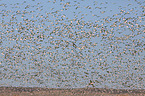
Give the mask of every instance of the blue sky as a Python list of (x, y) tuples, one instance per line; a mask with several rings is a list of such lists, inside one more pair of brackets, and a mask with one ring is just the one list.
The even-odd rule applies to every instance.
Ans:
[[(125, 81), (130, 74), (134, 74), (133, 78), (141, 78), (144, 76), (140, 74), (145, 72), (143, 70), (144, 58), (144, 54), (145, 54), (143, 45), (144, 39), (144, 7), (143, 7), (145, 0), (55, 0), (42, 0), (31, 0), (27, 1), (21, 0), (0, 0), (0, 10), (1, 16), (0, 21), (2, 22), (0, 27), (1, 35), (1, 49), (0, 59), (2, 67), (2, 73), (11, 73), (4, 76), (6, 79), (3, 79), (2, 85), (7, 85), (3, 82), (7, 79), (12, 86), (37, 86), (58, 87), (65, 87), (64, 83), (61, 80), (68, 80), (68, 85), (75, 82), (74, 86), (71, 85), (71, 87), (83, 87), (88, 83), (90, 79), (95, 82), (96, 79), (100, 76), (104, 76), (102, 81), (100, 78), (100, 85), (96, 84), (96, 87), (104, 87), (109, 86), (113, 88), (128, 88), (130, 85), (133, 88), (143, 88), (144, 86), (139, 79), (130, 81)], [(48, 78), (46, 77), (50, 74), (59, 74), (59, 76), (57, 77), (50, 76), (50, 81), (55, 83), (51, 85), (46, 85)], [(19, 78), (17, 83), (15, 79), (14, 81), (16, 83), (12, 83), (13, 79), (9, 80), (8, 77)], [(21, 82), (22, 80), (26, 81), (31, 78), (33, 80), (28, 83)], [(39, 72), (38, 77), (31, 77), (31, 75), (35, 74)], [(73, 47), (73, 41), (77, 45), (77, 49)], [(78, 75), (78, 79), (74, 78), (74, 74)], [(116, 83), (109, 83), (110, 79)], [(126, 85), (119, 85), (118, 81)], [(67, 76), (65, 77), (61, 76), (60, 74)], [(137, 82), (138, 80), (138, 85), (133, 82)], [(137, 72), (133, 69), (137, 68)], [(86, 71), (89, 74), (85, 75)], [(109, 75), (111, 77), (106, 77)], [(58, 77), (62, 79), (60, 80), (58, 78)], [(127, 84), (124, 82), (129, 82)], [(112, 73), (112, 76), (109, 74)], [(113, 74), (115, 74), (115, 78)]]

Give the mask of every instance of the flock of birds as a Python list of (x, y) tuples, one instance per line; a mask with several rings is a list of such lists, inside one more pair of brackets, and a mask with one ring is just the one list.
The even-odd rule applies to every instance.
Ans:
[[(38, 3), (34, 0), (32, 0), (30, 5), (28, 1), (11, 4), (1, 3), (0, 6), (0, 47), (1, 51), (0, 58), (0, 81), (8, 81), (6, 82), (0, 83), (0, 85), (9, 86), (9, 85), (16, 86), (35, 86), (65, 88), (80, 87), (84, 87), (92, 85), (92, 87), (119, 88), (145, 88), (144, 82), (145, 56), (144, 57), (145, 51), (145, 38), (144, 31), (145, 33), (144, 16), (145, 16), (144, 12), (145, 8), (143, 5), (145, 2), (137, 0), (133, 1), (138, 7), (134, 7), (132, 1), (125, 7), (119, 7), (119, 11), (114, 14), (107, 16), (103, 15), (108, 11), (113, 13), (111, 9), (110, 10), (106, 7), (110, 2), (105, 2), (99, 3), (94, 0), (92, 5), (85, 3), (87, 5), (83, 5), (83, 2), (90, 2), (86, 0), (71, 0), (71, 2), (67, 2), (64, 0), (56, 1), (58, 0), (51, 0), (44, 3), (43, 1)], [(55, 7), (48, 7), (52, 5)]]

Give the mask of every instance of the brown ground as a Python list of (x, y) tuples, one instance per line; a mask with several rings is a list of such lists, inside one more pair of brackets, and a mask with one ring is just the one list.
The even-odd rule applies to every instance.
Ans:
[(92, 88), (88, 88), (72, 89), (63, 89), (41, 88), (32, 88), (28, 87), (30, 88), (18, 87), (0, 87), (0, 96), (145, 96), (145, 89), (128, 90), (116, 89), (106, 89)]

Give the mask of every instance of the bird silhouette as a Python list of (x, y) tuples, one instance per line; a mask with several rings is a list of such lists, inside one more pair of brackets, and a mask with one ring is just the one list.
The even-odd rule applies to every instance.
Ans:
[(73, 47), (77, 48), (76, 44), (73, 42), (71, 43), (73, 43)]
[(88, 86), (91, 85), (94, 87), (95, 87), (93, 82), (92, 81), (91, 79), (88, 85)]

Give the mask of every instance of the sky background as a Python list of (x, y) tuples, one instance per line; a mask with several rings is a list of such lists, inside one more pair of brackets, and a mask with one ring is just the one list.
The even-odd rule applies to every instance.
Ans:
[[(144, 81), (144, 66), (145, 62), (144, 39), (144, 6), (145, 0), (53, 0), (42, 0), (44, 1), (36, 0), (31, 0), (27, 1), (23, 0), (0, 0), (0, 14), (1, 16), (0, 21), (2, 22), (0, 28), (0, 33), (1, 37), (0, 42), (0, 47), (1, 51), (0, 58), (0, 69), (1, 73), (0, 84), (2, 86), (35, 86), (39, 87), (60, 88), (79, 88), (86, 87), (89, 83), (91, 79), (96, 87), (105, 88), (145, 88)], [(73, 46), (73, 42), (77, 46), (75, 47)]]

